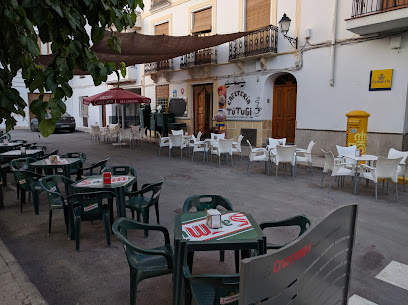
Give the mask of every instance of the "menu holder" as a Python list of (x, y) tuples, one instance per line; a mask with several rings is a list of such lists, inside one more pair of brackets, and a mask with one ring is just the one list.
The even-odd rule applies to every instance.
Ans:
[(212, 229), (216, 229), (221, 227), (221, 213), (216, 209), (208, 209), (207, 212), (207, 225)]

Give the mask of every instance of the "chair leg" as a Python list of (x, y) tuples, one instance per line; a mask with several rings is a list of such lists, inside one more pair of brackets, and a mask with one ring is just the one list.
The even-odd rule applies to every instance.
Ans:
[(328, 193), (330, 193), (330, 191), (332, 183), (332, 174), (330, 177), (329, 184)]
[(236, 273), (239, 273), (239, 269), (240, 257), (240, 252), (239, 250), (235, 250), (234, 252), (235, 262), (235, 267)]
[(278, 164), (276, 164), (275, 171), (275, 177), (277, 181), (278, 173)]
[(130, 272), (130, 305), (136, 305), (137, 288), (138, 284), (137, 276), (137, 272), (131, 269)]
[(218, 155), (219, 159), (218, 157), (219, 161), (219, 167), (221, 167), (220, 156), (221, 155)]
[(233, 168), (233, 155), (232, 154), (230, 155), (231, 159), (231, 165)]
[(323, 171), (321, 182), (320, 188), (322, 188), (323, 181), (325, 173)]
[[(149, 209), (147, 208), (142, 211), (143, 223), (144, 223), (148, 224), (149, 222)], [(148, 236), (148, 230), (145, 230), (144, 233), (144, 237), (147, 238)]]
[(192, 163), (194, 160), (194, 151), (193, 149), (192, 158)]
[(21, 189), (20, 200), (20, 209), (22, 214), (23, 210), (23, 204), (25, 203), (25, 199), (26, 193), (25, 195), (25, 190)]
[(223, 262), (225, 261), (225, 252), (226, 251), (222, 250), (220, 252), (220, 261)]
[(249, 159), (247, 171), (249, 172), (250, 168), (251, 161)]
[(75, 217), (74, 224), (75, 230), (75, 235), (76, 251), (80, 252), (80, 233), (81, 221), (80, 217)]
[(379, 183), (375, 182), (375, 196), (377, 202), (378, 196), (378, 184)]
[(161, 146), (159, 146), (159, 154), (158, 154), (160, 158), (160, 156)]
[(49, 235), (51, 233), (51, 229), (52, 217), (52, 212), (54, 211), (50, 210), (49, 211)]
[(396, 200), (398, 203), (398, 179), (395, 183), (396, 187)]
[(171, 148), (169, 148), (169, 160), (171, 157)]
[(109, 212), (105, 212), (107, 213), (103, 213), (104, 228), (106, 237), (107, 245), (108, 249), (111, 245), (111, 237), (110, 233), (111, 229), (110, 222)]
[(159, 217), (159, 208), (158, 203), (155, 204), (155, 208), (156, 216), (157, 224), (160, 224)]
[(39, 193), (38, 191), (34, 191), (32, 194), (33, 197), (34, 209), (35, 214), (38, 215), (39, 213)]
[(403, 190), (405, 193), (405, 175), (403, 175)]

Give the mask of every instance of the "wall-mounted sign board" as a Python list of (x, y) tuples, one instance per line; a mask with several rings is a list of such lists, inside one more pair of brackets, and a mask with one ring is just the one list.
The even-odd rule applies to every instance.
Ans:
[(384, 70), (372, 70), (370, 73), (370, 78), (369, 91), (378, 91), (391, 90), (392, 80), (393, 69), (386, 69)]

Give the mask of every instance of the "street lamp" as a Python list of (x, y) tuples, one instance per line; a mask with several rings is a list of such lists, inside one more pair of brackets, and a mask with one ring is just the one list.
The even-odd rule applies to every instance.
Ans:
[(281, 32), (286, 39), (290, 42), (293, 47), (297, 49), (298, 47), (298, 38), (293, 38), (286, 35), (288, 32), (290, 27), (291, 19), (288, 17), (287, 16), (285, 12), (284, 14), (280, 21), (279, 20), (279, 24), (281, 31)]

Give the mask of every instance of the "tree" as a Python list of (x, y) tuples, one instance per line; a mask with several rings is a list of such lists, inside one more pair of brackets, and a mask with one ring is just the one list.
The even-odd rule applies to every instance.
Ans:
[[(106, 63), (100, 60), (90, 49), (91, 43), (96, 43), (104, 37), (107, 28), (111, 30), (112, 34), (108, 42), (112, 49), (120, 53), (120, 40), (112, 30), (113, 24), (119, 33), (125, 28), (134, 26), (136, 19), (135, 10), (137, 6), (143, 7), (142, 0), (4, 0), (0, 1), (0, 118), (5, 120), (7, 132), (17, 124), (14, 115), (26, 116), (24, 110), (26, 104), (16, 89), (12, 88), (12, 80), (20, 70), (26, 86), (30, 92), (39, 91), (41, 96), (30, 104), (30, 110), (38, 117), (40, 132), (46, 137), (54, 131), (55, 126), (66, 109), (64, 101), (68, 97), (72, 97), (72, 89), (68, 83), (73, 77), (73, 68), (78, 68), (83, 71), (89, 71), (93, 78), (94, 84), (97, 85), (106, 80), (108, 75), (119, 69), (124, 70), (124, 64), (117, 68), (114, 63)], [(38, 42), (51, 43), (51, 50), (54, 57), (52, 62), (47, 68), (35, 62), (40, 53)], [(47, 102), (43, 102), (43, 95), (46, 91), (52, 93), (53, 97)], [(47, 112), (51, 112), (51, 118), (47, 117)], [(85, 29), (90, 27), (90, 33)]]

